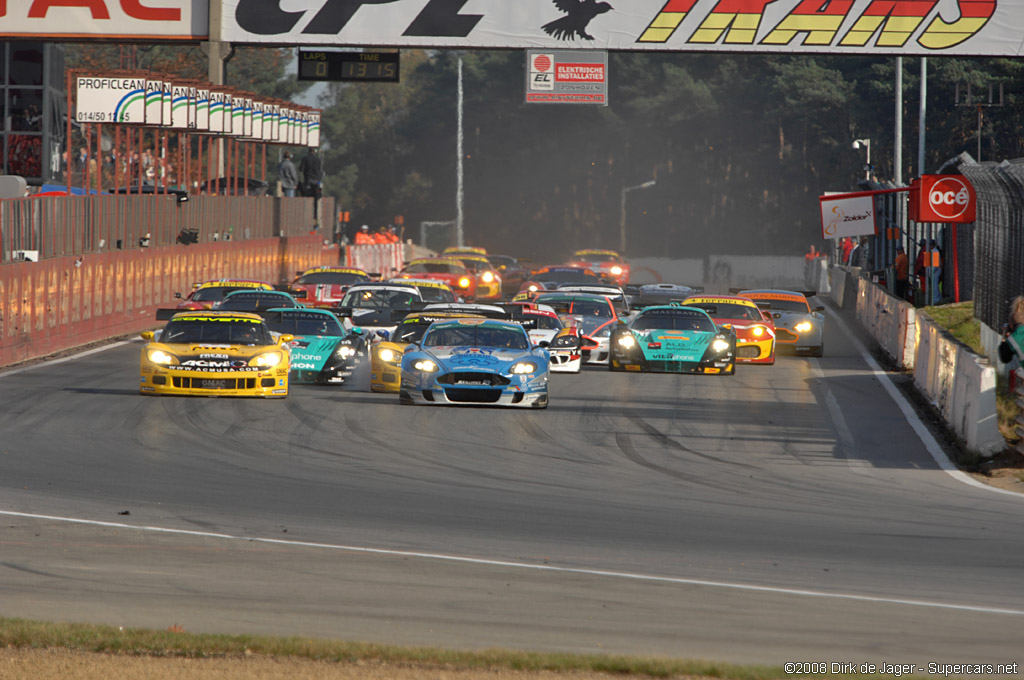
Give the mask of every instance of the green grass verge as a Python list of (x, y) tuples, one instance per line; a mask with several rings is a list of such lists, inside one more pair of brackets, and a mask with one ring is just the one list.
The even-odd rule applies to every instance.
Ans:
[(272, 657), (290, 657), (338, 663), (374, 663), (412, 667), (476, 670), (485, 671), (499, 669), (527, 672), (592, 672), (644, 678), (713, 678), (725, 680), (771, 680), (787, 677), (781, 668), (765, 666), (740, 666), (709, 662), (635, 657), (523, 652), (497, 649), (476, 652), (357, 643), (293, 637), (197, 634), (173, 630), (132, 629), (100, 625), (38, 622), (20, 619), (0, 618), (0, 648), (61, 648), (84, 652), (120, 655), (195, 658), (215, 658), (257, 655)]

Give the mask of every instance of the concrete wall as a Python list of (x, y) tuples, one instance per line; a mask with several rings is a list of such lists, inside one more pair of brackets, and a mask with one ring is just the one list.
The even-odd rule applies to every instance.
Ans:
[(883, 287), (859, 276), (859, 270), (846, 267), (834, 267), (832, 273), (832, 300), (842, 308), (855, 308), (858, 321), (900, 367), (912, 370), (916, 386), (941, 415), (944, 421), (965, 443), (968, 449), (984, 455), (990, 455), (1005, 448), (1006, 443), (999, 431), (996, 404), (996, 370), (987, 359), (976, 354), (926, 317), (917, 313), (909, 303), (890, 296)]
[(175, 291), (187, 296), (194, 282), (227, 277), (247, 278), (276, 283), (288, 282), (297, 270), (338, 261), (337, 246), (324, 246), (319, 235), (145, 248), (49, 258), (34, 262), (21, 262), (0, 265), (0, 367), (156, 326), (155, 309), (175, 305)]
[(804, 256), (741, 256), (713, 255), (706, 258), (675, 259), (665, 258), (630, 258), (631, 270), (630, 283), (638, 284), (666, 282), (702, 286), (709, 292), (725, 293), (730, 288), (779, 288), (799, 291), (820, 289), (820, 270), (816, 268), (809, 272)]

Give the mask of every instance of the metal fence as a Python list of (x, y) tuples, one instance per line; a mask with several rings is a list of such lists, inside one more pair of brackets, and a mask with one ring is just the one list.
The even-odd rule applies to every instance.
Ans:
[(193, 232), (197, 243), (305, 235), (318, 229), (330, 239), (335, 230), (334, 199), (324, 197), (316, 207), (312, 198), (194, 196), (182, 203), (173, 195), (123, 196), (48, 196), (33, 198), (0, 200), (0, 264), (23, 258), (17, 254), (28, 251), (40, 258), (85, 254), (140, 247), (175, 244), (184, 232)]
[(1007, 321), (1010, 302), (1018, 295), (1024, 294), (1024, 158), (1000, 163), (984, 163), (962, 162), (959, 166), (960, 172), (971, 181), (977, 194), (978, 208), (975, 226), (976, 261), (975, 265), (974, 316), (993, 329), (998, 330)]

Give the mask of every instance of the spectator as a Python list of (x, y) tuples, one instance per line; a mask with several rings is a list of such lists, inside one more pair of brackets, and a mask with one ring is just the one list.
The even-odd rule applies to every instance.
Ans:
[(924, 305), (936, 305), (940, 303), (939, 283), (941, 279), (941, 255), (935, 247), (935, 241), (931, 240), (931, 248), (926, 240), (922, 238), (919, 242), (919, 251), (915, 263), (915, 273), (924, 296)]
[(390, 242), (386, 226), (381, 226), (373, 236), (374, 243), (379, 244), (386, 244)]
[(1024, 296), (1018, 296), (1011, 302), (1008, 322), (1003, 329), (1004, 338), (998, 348), (1000, 362), (1010, 365), (1010, 390), (1012, 394), (1017, 388), (1016, 373), (1015, 369), (1024, 361)]
[(853, 250), (854, 246), (853, 240), (849, 237), (843, 237), (841, 244), (841, 264), (849, 264), (851, 251)]
[(894, 271), (894, 292), (896, 297), (902, 299), (906, 299), (907, 291), (909, 283), (909, 259), (902, 244), (896, 244), (896, 254), (893, 265)]
[(355, 245), (367, 245), (375, 243), (373, 236), (369, 232), (369, 225), (364, 224), (356, 235), (355, 240)]
[(867, 268), (868, 262), (869, 248), (868, 237), (862, 236), (858, 244), (851, 250), (847, 264), (852, 267), (858, 267), (862, 269)]
[(314, 147), (309, 152), (301, 161), (299, 169), (302, 173), (303, 177), (303, 195), (319, 198), (321, 193), (323, 176), (322, 161), (318, 153), (318, 149)]
[(281, 162), (278, 168), (279, 178), (284, 197), (294, 197), (296, 193), (296, 189), (298, 185), (298, 175), (292, 159), (292, 153), (289, 151), (285, 151)]

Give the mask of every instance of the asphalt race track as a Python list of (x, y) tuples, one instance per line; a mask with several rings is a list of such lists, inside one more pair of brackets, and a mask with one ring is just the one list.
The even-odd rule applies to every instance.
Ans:
[(734, 378), (610, 373), (604, 369), (552, 377), (552, 405), (545, 411), (399, 406), (396, 397), (348, 389), (295, 386), (287, 401), (142, 397), (137, 393), (139, 341), (59, 362), (0, 374), (0, 616), (239, 634), (281, 634), (470, 649), (495, 647), (699, 658), (742, 663), (829, 662), (925, 664), (1024, 662), (1024, 498), (973, 485), (943, 470), (830, 311), (824, 359), (781, 357), (774, 367), (740, 366)]

